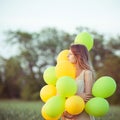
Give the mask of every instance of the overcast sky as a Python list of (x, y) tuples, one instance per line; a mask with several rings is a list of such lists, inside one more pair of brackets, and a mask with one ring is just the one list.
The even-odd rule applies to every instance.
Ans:
[(5, 31), (9, 29), (10, 30), (18, 30), (18, 29), (26, 31), (34, 32), (39, 30), (45, 27), (55, 27), (59, 29), (61, 29), (68, 32), (74, 32), (76, 27), (83, 26), (88, 27), (102, 33), (108, 34), (115, 35), (120, 33), (120, 0), (0, 0), (0, 34)]

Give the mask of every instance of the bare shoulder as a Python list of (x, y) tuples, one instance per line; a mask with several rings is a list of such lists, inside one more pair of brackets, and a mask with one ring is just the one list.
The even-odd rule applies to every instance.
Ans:
[(94, 79), (93, 76), (93, 72), (90, 70), (85, 70), (85, 74), (84, 72), (85, 77), (85, 81), (89, 82), (88, 81), (90, 82), (91, 80), (93, 83)]
[(90, 70), (85, 70), (85, 75), (89, 75), (87, 76), (91, 75), (90, 76), (92, 75), (92, 71)]

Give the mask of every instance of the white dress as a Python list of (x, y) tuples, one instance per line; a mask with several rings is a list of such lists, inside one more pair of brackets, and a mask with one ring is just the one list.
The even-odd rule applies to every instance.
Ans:
[[(79, 94), (84, 92), (84, 78), (85, 70), (83, 70), (80, 75), (75, 79), (77, 80), (75, 80), (77, 84), (77, 89), (78, 87), (77, 91), (77, 95), (79, 95)], [(69, 118), (62, 117), (62, 119), (60, 120), (95, 120), (95, 118), (94, 117), (89, 115), (84, 111), (78, 115), (74, 118), (69, 119)]]
[[(77, 91), (77, 95), (79, 95), (79, 94), (84, 92), (84, 78), (85, 70), (83, 70), (80, 75), (76, 78), (77, 88), (78, 88)], [(81, 112), (79, 116), (78, 114), (78, 118), (77, 116), (76, 120), (95, 120), (95, 118), (94, 117), (89, 115), (84, 111), (82, 113)]]

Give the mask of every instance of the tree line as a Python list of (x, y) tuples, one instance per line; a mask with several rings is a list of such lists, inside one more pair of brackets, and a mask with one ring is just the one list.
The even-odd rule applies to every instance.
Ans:
[(40, 89), (45, 85), (45, 83), (43, 79), (43, 73), (46, 68), (50, 66), (55, 66), (56, 64), (56, 59), (59, 52), (65, 49), (69, 49), (70, 44), (74, 42), (76, 35), (85, 30), (91, 34), (93, 36), (94, 40), (94, 46), (90, 52), (90, 55), (92, 63), (96, 73), (96, 80), (100, 77), (105, 75), (110, 76), (116, 81), (117, 85), (117, 89), (114, 95), (108, 99), (111, 103), (116, 104), (120, 103), (119, 98), (120, 100), (120, 71), (119, 73), (120, 67), (120, 56), (119, 52), (120, 48), (120, 37), (119, 35), (115, 37), (110, 37), (107, 41), (105, 35), (99, 33), (95, 31), (88, 28), (79, 27), (76, 29), (76, 33), (71, 34), (67, 32), (59, 30), (55, 28), (45, 28), (40, 31), (32, 33), (21, 31), (20, 30), (14, 31), (7, 31), (5, 35), (6, 35), (6, 45), (10, 45), (12, 47), (16, 46), (17, 48), (16, 53), (18, 53), (19, 54), (9, 57), (11, 58), (6, 59), (2, 56), (0, 56), (0, 97), (1, 99), (5, 98), (10, 99), (17, 98), (15, 99), (32, 100), (38, 100), (40, 99), (39, 94)]

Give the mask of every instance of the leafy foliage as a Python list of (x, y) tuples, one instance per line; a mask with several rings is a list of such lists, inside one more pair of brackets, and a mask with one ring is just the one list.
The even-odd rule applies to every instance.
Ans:
[(82, 27), (78, 27), (76, 30), (78, 31), (74, 34), (70, 34), (63, 31), (60, 31), (54, 28), (46, 28), (36, 33), (31, 33), (20, 31), (8, 31), (6, 35), (7, 41), (6, 39), (7, 44), (11, 45), (11, 47), (13, 46), (17, 46), (18, 53), (19, 54), (8, 59), (6, 59), (1, 56), (0, 59), (1, 64), (0, 65), (0, 97), (3, 98), (7, 97), (8, 98), (19, 98), (27, 100), (31, 100), (40, 99), (39, 96), (39, 92), (41, 88), (45, 85), (45, 83), (43, 79), (43, 73), (45, 69), (49, 66), (55, 66), (56, 64), (56, 58), (58, 54), (61, 50), (68, 49), (69, 49), (69, 45), (74, 42), (75, 36), (79, 33), (85, 30), (86, 30), (93, 35), (94, 39), (94, 46), (90, 53), (91, 58), (93, 66), (96, 72), (96, 79), (104, 75), (108, 75), (112, 77), (116, 80), (117, 85), (117, 89), (116, 94), (112, 96), (109, 100), (113, 103), (120, 103), (119, 101), (120, 97), (119, 98), (120, 88), (120, 80), (119, 82), (120, 77), (119, 73), (120, 65), (119, 67), (120, 62), (119, 49), (119, 41), (120, 37), (116, 35), (116, 38), (113, 37), (106, 41), (106, 39), (104, 35), (100, 34), (95, 31), (88, 28)]

